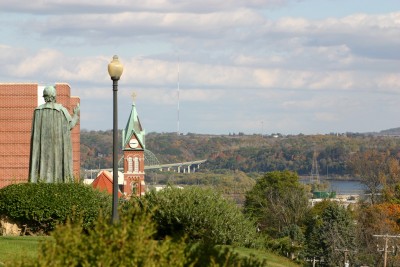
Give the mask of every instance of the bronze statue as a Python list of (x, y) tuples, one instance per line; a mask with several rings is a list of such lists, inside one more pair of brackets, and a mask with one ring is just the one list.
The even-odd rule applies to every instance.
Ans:
[(79, 119), (79, 104), (74, 108), (72, 118), (67, 109), (60, 104), (56, 102), (56, 88), (53, 86), (46, 86), (43, 93), (45, 104), (41, 105), (34, 110), (31, 138), (29, 173), (29, 182), (45, 182), (49, 183), (64, 182), (73, 182), (73, 176), (72, 145), (71, 138), (71, 129), (75, 126)]

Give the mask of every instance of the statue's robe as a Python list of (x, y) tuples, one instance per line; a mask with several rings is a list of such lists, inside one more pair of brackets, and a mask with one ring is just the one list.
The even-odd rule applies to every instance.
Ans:
[(30, 160), (29, 169), (29, 182), (45, 182), (50, 183), (65, 182), (69, 182), (73, 180), (72, 144), (71, 139), (72, 118), (68, 111), (61, 104), (55, 103), (45, 103), (35, 109), (33, 119), (31, 138)]

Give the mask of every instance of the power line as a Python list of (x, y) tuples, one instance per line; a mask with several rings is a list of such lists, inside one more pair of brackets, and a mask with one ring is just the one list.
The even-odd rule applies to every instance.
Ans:
[[(381, 252), (384, 252), (384, 267), (388, 266), (387, 265), (387, 255), (389, 251), (388, 248), (388, 243), (389, 239), (391, 239), (400, 238), (400, 235), (390, 235), (387, 234), (383, 235), (372, 235), (375, 237), (379, 238), (383, 238), (385, 242), (384, 248), (382, 249), (379, 248), (379, 245), (377, 245), (377, 250)], [(392, 246), (392, 250), (391, 252), (395, 252), (395, 250), (394, 246)]]
[(349, 267), (349, 263), (347, 259), (348, 255), (348, 253), (351, 251), (346, 248), (344, 249), (334, 249), (337, 251), (344, 252), (344, 265), (345, 267)]

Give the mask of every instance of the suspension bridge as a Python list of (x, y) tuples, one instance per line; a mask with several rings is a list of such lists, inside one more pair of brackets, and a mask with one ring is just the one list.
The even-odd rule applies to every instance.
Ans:
[[(145, 149), (144, 152), (144, 162), (145, 166), (144, 167), (145, 171), (148, 170), (171, 171), (179, 173), (192, 173), (199, 169), (201, 165), (207, 161), (206, 159), (185, 162), (171, 163), (164, 164), (160, 162), (153, 152), (149, 150)], [(93, 174), (96, 175), (98, 174), (100, 170), (106, 170), (111, 172), (113, 168), (104, 168), (100, 169), (90, 169), (85, 170), (85, 177), (93, 178)], [(123, 156), (119, 161), (119, 166), (118, 170), (123, 172), (122, 162), (123, 160)]]

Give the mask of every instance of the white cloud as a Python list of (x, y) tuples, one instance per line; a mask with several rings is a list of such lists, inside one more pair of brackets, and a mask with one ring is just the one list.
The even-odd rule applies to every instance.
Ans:
[(337, 114), (329, 112), (318, 112), (313, 116), (315, 116), (315, 120), (319, 121), (328, 122), (334, 122), (338, 121), (338, 119)]
[(388, 73), (384, 75), (383, 74), (381, 79), (377, 81), (377, 84), (379, 88), (385, 89), (389, 91), (393, 91), (399, 93), (400, 93), (400, 77), (398, 73)]
[[(400, 97), (400, 57), (398, 50), (400, 43), (400, 12), (376, 15), (356, 13), (343, 17), (316, 19), (285, 16), (271, 20), (263, 11), (268, 8), (289, 4), (294, 1), (243, 0), (223, 1), (175, 1), (161, 0), (132, 2), (123, 0), (116, 5), (115, 1), (103, 0), (95, 2), (85, 1), (18, 1), (8, 2), (0, 0), (0, 12), (8, 12), (1, 20), (0, 33), (3, 37), (0, 46), (0, 74), (3, 81), (67, 82), (71, 84), (73, 93), (81, 96), (83, 105), (92, 106), (98, 114), (85, 116), (88, 125), (94, 125), (101, 112), (96, 105), (109, 105), (111, 82), (107, 73), (107, 66), (114, 52), (118, 53), (125, 69), (120, 81), (121, 106), (129, 106), (132, 90), (138, 91), (138, 103), (145, 103), (152, 113), (145, 116), (157, 126), (157, 113), (176, 114), (177, 97), (178, 63), (180, 70), (180, 97), (188, 122), (197, 121), (196, 130), (207, 126), (198, 120), (212, 119), (218, 123), (218, 127), (234, 128), (239, 120), (242, 128), (256, 131), (261, 121), (279, 128), (281, 132), (296, 128), (300, 132), (317, 128), (310, 121), (325, 127), (324, 123), (333, 122), (339, 125), (350, 125), (348, 113), (354, 114), (353, 119), (379, 107), (393, 112)], [(91, 108), (82, 107), (83, 112), (91, 112)], [(381, 95), (391, 95), (387, 99)]]
[(62, 55), (59, 51), (47, 49), (43, 49), (45, 50), (38, 51), (38, 53), (34, 55), (29, 56), (17, 64), (16, 68), (15, 75), (21, 77), (25, 77), (44, 76), (51, 77), (54, 72), (55, 72), (55, 68), (60, 68), (57, 65), (58, 62), (61, 62)]
[(27, 1), (23, 0), (15, 0), (11, 2), (4, 0), (0, 0), (0, 9), (4, 12), (11, 11), (15, 12), (40, 13), (50, 14), (66, 12), (81, 13), (110, 13), (126, 11), (158, 11), (169, 12), (194, 12), (199, 13), (220, 10), (234, 9), (238, 7), (259, 8), (271, 8), (283, 5), (294, 0), (233, 0), (227, 1), (205, 0), (193, 0), (189, 1), (171, 0), (148, 0), (138, 1), (120, 0), (117, 2), (110, 0), (99, 0), (94, 2), (89, 0), (71, 0), (67, 1), (59, 0), (50, 0), (46, 1), (34, 0)]
[(42, 20), (29, 20), (23, 25), (44, 36), (58, 36), (62, 38), (73, 36), (77, 36), (85, 38), (101, 38), (108, 37), (111, 30), (117, 39), (132, 39), (141, 36), (156, 36), (165, 38), (166, 33), (173, 33), (172, 37), (178, 34), (184, 34), (197, 39), (199, 33), (201, 38), (214, 36), (239, 27), (253, 27), (263, 22), (262, 17), (255, 11), (248, 9), (239, 9), (231, 11), (221, 11), (201, 14), (195, 13), (170, 13), (148, 12), (124, 12), (117, 14), (74, 14), (59, 16), (49, 16)]

